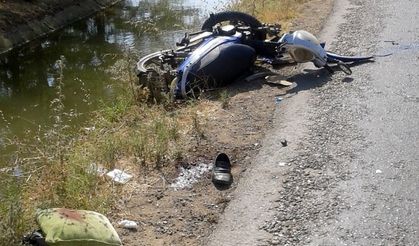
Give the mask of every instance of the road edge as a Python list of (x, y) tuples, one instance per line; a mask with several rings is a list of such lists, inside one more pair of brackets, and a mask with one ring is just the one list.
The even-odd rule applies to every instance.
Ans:
[[(212, 233), (205, 245), (211, 246), (222, 245), (258, 245), (275, 244), (275, 236), (265, 230), (276, 226), (267, 224), (274, 215), (274, 211), (280, 198), (279, 193), (283, 188), (283, 183), (290, 168), (290, 164), (299, 152), (298, 149), (301, 142), (307, 140), (310, 122), (314, 109), (309, 103), (313, 95), (309, 89), (304, 89), (310, 81), (304, 81), (302, 85), (303, 89), (293, 94), (287, 95), (284, 101), (275, 109), (273, 126), (266, 134), (262, 143), (262, 147), (258, 155), (251, 160), (251, 165), (242, 176), (234, 193), (232, 194), (233, 198), (222, 215), (216, 228)], [(321, 29), (318, 35), (323, 42), (332, 43), (338, 31), (338, 26), (345, 21), (343, 17), (349, 4), (348, 0), (334, 0), (328, 16), (321, 25)], [(302, 71), (307, 68), (312, 68), (311, 64), (305, 64), (298, 67), (297, 71)], [(280, 141), (285, 138), (289, 145), (285, 148)]]

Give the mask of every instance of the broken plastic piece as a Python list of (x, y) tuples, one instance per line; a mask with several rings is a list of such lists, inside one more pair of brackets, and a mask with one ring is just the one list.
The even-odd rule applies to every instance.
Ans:
[(111, 180), (120, 184), (126, 184), (133, 176), (123, 171), (118, 169), (114, 169), (106, 174)]
[(274, 84), (278, 84), (284, 86), (289, 86), (293, 85), (293, 83), (289, 81), (282, 79), (280, 79), (284, 77), (279, 75), (278, 75), (275, 75), (271, 76), (266, 76), (265, 79), (268, 83)]

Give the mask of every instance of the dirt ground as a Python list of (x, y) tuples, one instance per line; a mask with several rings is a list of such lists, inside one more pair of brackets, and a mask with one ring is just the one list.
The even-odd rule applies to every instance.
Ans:
[[(181, 167), (191, 170), (201, 164), (212, 164), (217, 154), (221, 152), (227, 153), (232, 161), (235, 183), (240, 179), (241, 173), (245, 172), (251, 161), (261, 147), (260, 141), (265, 137), (264, 133), (271, 127), (273, 113), (276, 106), (276, 96), (287, 97), (287, 87), (267, 84), (262, 80), (249, 82), (244, 81), (235, 83), (226, 89), (230, 95), (227, 107), (222, 107), (220, 101), (212, 100), (204, 100), (200, 103), (198, 115), (208, 119), (199, 125), (204, 129), (202, 137), (191, 137), (189, 153), (182, 162), (174, 164), (178, 169), (170, 168), (160, 173), (143, 173), (138, 170), (134, 171), (135, 175), (141, 177), (123, 187), (123, 196), (115, 207), (111, 216), (112, 220), (116, 222), (125, 219), (132, 220), (139, 223), (139, 230), (132, 230), (117, 228), (124, 245), (204, 245), (209, 234), (216, 227), (220, 215), (232, 197), (232, 192), (235, 188), (235, 184), (229, 190), (222, 191), (218, 190), (211, 184), (211, 172), (204, 173), (199, 182), (189, 188), (177, 190), (169, 186), (178, 175), (177, 171)], [(311, 0), (301, 8), (301, 14), (293, 23), (291, 30), (304, 29), (314, 33), (319, 32), (333, 5), (333, 0)], [(277, 71), (286, 78), (297, 72), (296, 68), (290, 67)]]

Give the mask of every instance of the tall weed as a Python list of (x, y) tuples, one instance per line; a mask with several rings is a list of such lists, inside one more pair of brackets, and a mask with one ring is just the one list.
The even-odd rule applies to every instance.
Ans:
[(268, 23), (275, 23), (280, 22), (286, 30), (290, 22), (290, 21), (298, 16), (298, 9), (301, 4), (310, 0), (238, 0), (240, 1), (235, 1), (231, 4), (230, 8), (236, 10), (246, 12), (256, 17), (263, 22)]

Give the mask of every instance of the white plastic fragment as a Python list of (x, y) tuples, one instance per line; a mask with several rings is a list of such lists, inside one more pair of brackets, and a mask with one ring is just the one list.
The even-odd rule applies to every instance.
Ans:
[(292, 82), (285, 80), (280, 80), (279, 83), (280, 85), (287, 86), (291, 86), (294, 84)]
[(377, 169), (376, 172), (376, 174), (380, 174), (383, 173), (382, 170)]
[(118, 223), (119, 226), (124, 228), (127, 229), (138, 229), (138, 225), (135, 221), (127, 220), (123, 220)]
[(283, 79), (283, 76), (279, 75), (274, 75), (272, 76), (266, 76), (265, 79), (268, 83), (279, 84), (285, 86), (289, 86), (293, 85), (293, 83), (289, 81)]
[(118, 169), (114, 169), (106, 174), (107, 176), (108, 177), (113, 181), (120, 184), (126, 184), (133, 176), (123, 171)]
[(85, 127), (84, 130), (88, 132), (93, 131), (95, 130), (95, 126), (91, 127)]

